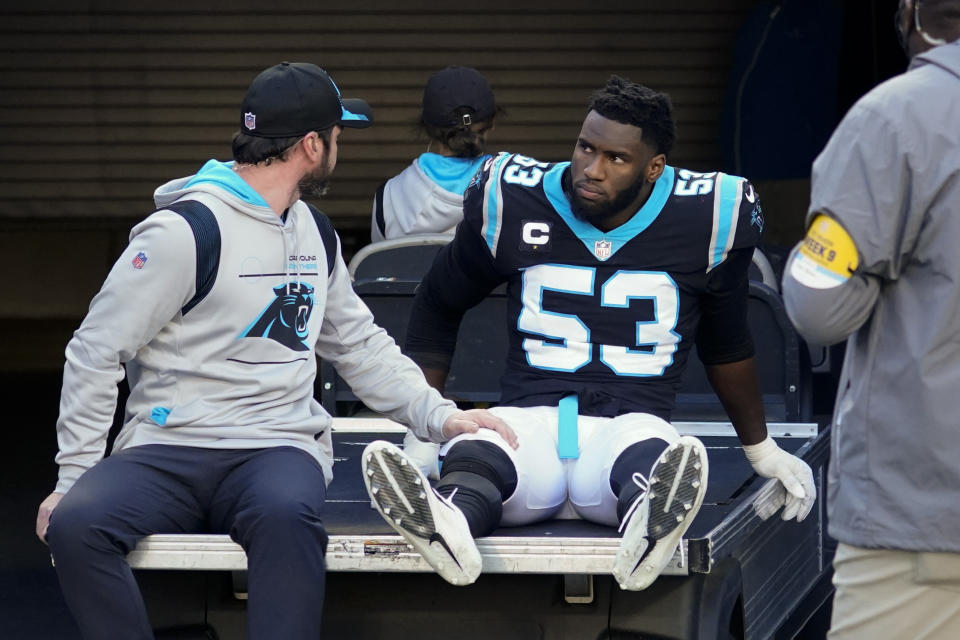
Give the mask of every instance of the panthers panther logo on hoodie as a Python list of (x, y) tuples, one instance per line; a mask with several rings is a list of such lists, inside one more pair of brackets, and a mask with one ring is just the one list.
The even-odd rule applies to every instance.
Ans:
[(313, 309), (314, 288), (302, 282), (293, 282), (272, 288), (276, 298), (267, 306), (257, 319), (239, 337), (259, 337), (270, 338), (295, 351), (309, 351), (310, 347), (304, 342), (309, 335), (308, 322)]

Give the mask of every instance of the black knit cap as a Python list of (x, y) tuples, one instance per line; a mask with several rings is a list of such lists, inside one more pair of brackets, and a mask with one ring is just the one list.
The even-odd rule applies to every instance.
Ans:
[[(476, 70), (470, 67), (450, 66), (442, 70), (435, 72), (429, 79), (425, 87), (423, 97), (423, 120), (428, 125), (436, 127), (451, 127), (468, 125), (472, 122), (483, 122), (491, 119), (495, 115), (496, 107), (494, 95), (486, 79)], [(466, 121), (456, 113), (461, 109), (471, 116)]]
[(313, 131), (320, 131), (336, 125), (354, 128), (367, 128), (373, 123), (372, 111), (368, 103), (359, 99), (342, 99), (338, 88), (326, 71), (311, 63), (297, 63), (283, 62), (261, 72), (253, 81), (247, 91), (242, 104), (240, 131), (247, 135), (264, 138), (284, 138), (301, 136)]

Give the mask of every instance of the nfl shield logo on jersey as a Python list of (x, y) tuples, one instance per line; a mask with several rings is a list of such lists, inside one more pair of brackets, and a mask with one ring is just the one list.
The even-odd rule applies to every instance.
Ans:
[(249, 130), (254, 130), (256, 126), (256, 117), (254, 113), (249, 112), (244, 114), (244, 126)]
[(595, 240), (594, 252), (596, 257), (600, 260), (605, 260), (609, 258), (612, 252), (612, 242), (601, 239), (596, 241)]
[(146, 254), (141, 251), (134, 257), (132, 261), (132, 265), (137, 269), (142, 269), (148, 259)]

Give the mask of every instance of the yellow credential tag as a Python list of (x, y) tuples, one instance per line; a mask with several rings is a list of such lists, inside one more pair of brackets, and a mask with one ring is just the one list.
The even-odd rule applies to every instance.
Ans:
[(791, 264), (790, 273), (800, 283), (813, 288), (824, 289), (839, 286), (846, 282), (857, 268), (859, 262), (857, 249), (852, 239), (839, 223), (823, 214), (816, 216)]

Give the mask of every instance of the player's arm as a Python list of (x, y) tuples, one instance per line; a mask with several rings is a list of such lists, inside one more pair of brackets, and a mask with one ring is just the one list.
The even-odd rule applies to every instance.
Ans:
[(785, 451), (768, 435), (761, 396), (758, 385), (754, 357), (743, 360), (706, 367), (708, 377), (734, 426), (748, 460), (758, 476), (779, 479), (785, 490), (782, 520), (803, 520), (811, 509), (816, 497), (816, 490), (811, 469), (804, 461)]
[(767, 435), (762, 401), (754, 361), (754, 349), (747, 321), (748, 280), (747, 273), (752, 256), (753, 246), (733, 250), (724, 262), (710, 273), (708, 292), (700, 299), (701, 318), (697, 336), (698, 354), (705, 367), (708, 378), (730, 419), (742, 444), (749, 445), (763, 441)]
[(725, 409), (743, 446), (745, 455), (758, 475), (777, 479), (785, 489), (784, 520), (805, 518), (815, 501), (816, 490), (811, 469), (805, 462), (781, 449), (768, 435), (753, 355), (754, 350), (747, 320), (748, 293), (749, 289), (748, 272), (756, 239), (762, 225), (759, 203), (753, 193), (753, 199), (746, 203), (757, 215), (741, 210), (738, 238), (726, 259), (710, 273), (706, 292), (700, 299), (701, 317), (697, 339), (698, 353), (705, 366), (709, 380)]
[(429, 384), (442, 392), (455, 350), (460, 324), (466, 311), (484, 299), (504, 279), (497, 272), (488, 248), (480, 236), (467, 224), (461, 223), (452, 242), (441, 250), (417, 291), (405, 341), (405, 351), (421, 368)]
[(782, 520), (790, 520), (795, 518), (799, 521), (804, 519), (811, 509), (816, 497), (816, 490), (811, 469), (805, 462), (780, 448), (778, 444), (768, 435), (761, 396), (758, 385), (754, 357), (738, 361), (706, 367), (708, 377), (734, 426), (748, 460), (758, 475), (779, 480), (786, 491)]
[(748, 274), (755, 248), (760, 239), (764, 223), (762, 206), (757, 192), (748, 180), (741, 179), (738, 188), (740, 208), (736, 213), (730, 250), (708, 274), (707, 287), (699, 302), (701, 316), (696, 340), (699, 357), (704, 364), (708, 378), (730, 419), (742, 444), (749, 446), (763, 441), (767, 436), (764, 412), (754, 359), (754, 349), (747, 318), (749, 285)]
[(763, 441), (767, 436), (764, 411), (756, 373), (755, 359), (751, 357), (738, 361), (705, 366), (708, 379), (732, 423), (742, 445), (752, 445)]

